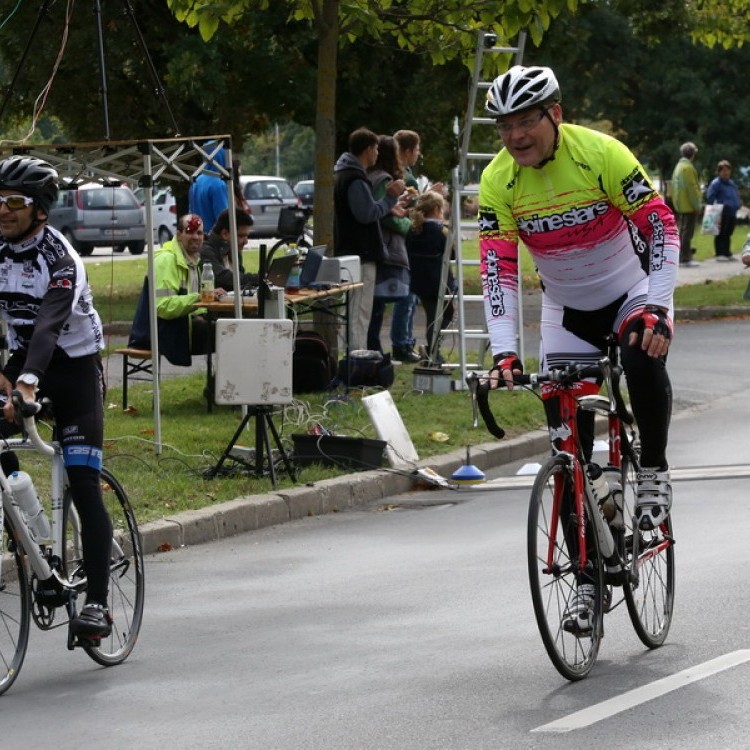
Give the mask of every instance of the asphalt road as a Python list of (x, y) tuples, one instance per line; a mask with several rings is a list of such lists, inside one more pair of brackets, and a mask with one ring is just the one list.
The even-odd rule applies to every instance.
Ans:
[[(675, 481), (678, 584), (675, 620), (666, 646), (649, 653), (637, 639), (622, 608), (609, 615), (599, 662), (589, 679), (571, 686), (550, 666), (535, 627), (526, 580), (525, 529), (528, 490), (410, 493), (362, 510), (317, 517), (147, 558), (147, 605), (141, 638), (130, 660), (118, 668), (100, 669), (81, 652), (66, 652), (63, 631), (33, 632), (28, 659), (15, 685), (0, 701), (4, 743), (77, 747), (100, 744), (113, 749), (135, 747), (381, 750), (631, 747), (703, 749), (747, 748), (750, 676), (744, 576), (748, 527), (748, 476), (716, 480), (718, 464), (747, 472), (747, 344), (750, 322), (743, 320), (683, 325), (670, 363), (680, 408), (672, 427), (671, 458), (676, 475), (691, 466), (704, 467), (698, 478)], [(622, 710), (629, 690), (652, 689), (658, 680), (675, 680), (671, 691)], [(550, 731), (551, 721), (570, 727), (575, 713), (611, 701), (597, 710), (594, 723), (568, 731)], [(518, 464), (499, 468), (497, 475), (512, 476)]]

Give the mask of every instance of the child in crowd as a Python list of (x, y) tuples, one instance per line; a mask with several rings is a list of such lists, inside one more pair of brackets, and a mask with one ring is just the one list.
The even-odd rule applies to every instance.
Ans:
[[(440, 284), (444, 257), (449, 231), (443, 222), (445, 207), (445, 199), (440, 193), (430, 190), (419, 196), (412, 214), (412, 226), (406, 238), (406, 245), (411, 273), (411, 292), (420, 299), (425, 311), (427, 325), (426, 329), (427, 355), (432, 364), (442, 364), (443, 359), (439, 351), (439, 331), (449, 326), (454, 314), (454, 305), (452, 300), (444, 300), (444, 294), (455, 292), (455, 280), (449, 271), (445, 288), (441, 289)], [(435, 324), (439, 312), (436, 329)]]

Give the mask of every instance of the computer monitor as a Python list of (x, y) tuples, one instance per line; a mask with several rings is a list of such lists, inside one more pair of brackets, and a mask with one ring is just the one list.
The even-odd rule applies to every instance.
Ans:
[(291, 270), (297, 261), (299, 255), (292, 253), (273, 259), (269, 268), (267, 276), (269, 283), (275, 286), (283, 288), (286, 286), (287, 280)]
[(300, 277), (300, 287), (309, 287), (316, 281), (322, 261), (327, 249), (327, 245), (314, 246), (309, 248), (302, 266)]

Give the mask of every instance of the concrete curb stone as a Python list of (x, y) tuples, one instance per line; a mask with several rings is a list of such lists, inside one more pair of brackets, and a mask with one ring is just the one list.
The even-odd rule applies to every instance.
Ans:
[[(199, 510), (187, 511), (146, 524), (141, 527), (143, 554), (150, 554), (213, 541), (307, 517), (372, 506), (385, 499), (414, 490), (421, 482), (411, 471), (386, 468), (355, 473), (261, 495), (246, 496)], [(488, 470), (546, 450), (549, 444), (548, 432), (538, 430), (500, 443), (489, 443), (473, 446), (471, 450), (471, 462), (481, 470)], [(444, 477), (449, 477), (465, 462), (465, 450), (456, 451), (420, 461), (418, 467), (428, 467)]]

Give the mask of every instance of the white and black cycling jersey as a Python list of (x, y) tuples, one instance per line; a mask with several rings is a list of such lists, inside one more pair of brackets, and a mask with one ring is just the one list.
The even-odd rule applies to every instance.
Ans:
[(0, 313), (8, 324), (8, 346), (11, 352), (25, 351), (24, 371), (42, 376), (53, 358), (65, 356), (75, 358), (98, 353), (103, 347), (103, 331), (100, 318), (94, 306), (83, 263), (79, 255), (56, 229), (46, 226), (30, 239), (16, 244), (0, 239)]

